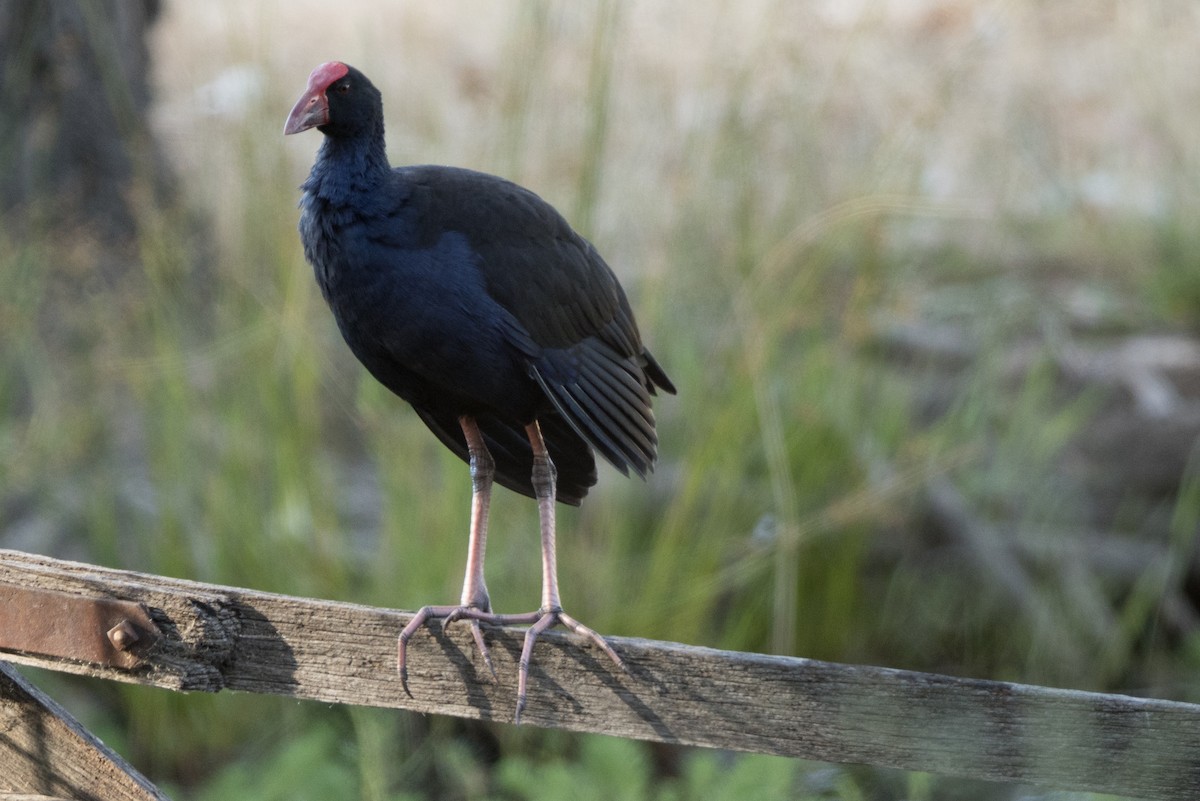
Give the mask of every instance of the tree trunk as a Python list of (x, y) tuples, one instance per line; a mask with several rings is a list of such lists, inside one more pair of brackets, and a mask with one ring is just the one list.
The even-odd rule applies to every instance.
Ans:
[(0, 0), (0, 48), (5, 68), (0, 87), (0, 208), (9, 234), (23, 238), (74, 233), (106, 247), (123, 248), (136, 234), (138, 199), (160, 201), (169, 184), (165, 164), (148, 130), (147, 113), (150, 101), (148, 31), (160, 8), (155, 0)]

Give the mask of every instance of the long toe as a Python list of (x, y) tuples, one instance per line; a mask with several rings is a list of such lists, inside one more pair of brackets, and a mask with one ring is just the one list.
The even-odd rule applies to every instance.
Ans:
[[(561, 610), (562, 609), (534, 612), (537, 618), (526, 632), (519, 664), (517, 702), (514, 723), (519, 725), (527, 700), (528, 679), (534, 645), (541, 634), (554, 626), (561, 625), (573, 632), (588, 638), (606, 653), (619, 669), (626, 671), (624, 662), (605, 639), (592, 629), (584, 625)], [(513, 617), (529, 617), (527, 616), (509, 616)]]
[(402, 630), (398, 638), (397, 647), (397, 668), (403, 689), (409, 697), (413, 697), (408, 684), (407, 657), (407, 645), (416, 632), (431, 620), (442, 619), (447, 625), (458, 620), (469, 620), (475, 644), (493, 678), (496, 676), (490, 653), (482, 634), (481, 623), (500, 622), (499, 616), (487, 610), (482, 610), (471, 606), (455, 605), (422, 607)]
[(494, 682), (497, 676), (491, 657), (489, 649), (482, 635), (481, 621), (485, 621), (492, 616), (490, 612), (483, 612), (484, 617), (477, 617), (466, 614), (468, 611), (481, 612), (473, 607), (459, 607), (446, 616), (445, 621), (446, 625), (461, 619), (468, 619), (475, 644)]
[(588, 638), (609, 656), (615, 665), (624, 672), (628, 672), (623, 661), (603, 636), (563, 612), (558, 613), (559, 622), (565, 627), (577, 634)]

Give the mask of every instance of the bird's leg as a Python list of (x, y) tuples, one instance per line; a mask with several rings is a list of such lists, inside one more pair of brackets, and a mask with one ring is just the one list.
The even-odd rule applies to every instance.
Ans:
[(534, 450), (532, 477), (531, 481), (538, 504), (542, 563), (542, 602), (540, 611), (544, 613), (556, 613), (562, 610), (558, 588), (556, 557), (556, 514), (555, 503), (557, 472), (542, 439), (539, 427), (535, 420), (526, 430)]
[[(484, 613), (491, 613), (490, 598), (484, 581), (484, 564), (486, 548), (488, 514), (494, 475), (494, 462), (476, 422), (472, 417), (464, 416), (459, 420), (468, 446), (472, 484), (472, 503), (467, 563), (459, 608), (447, 615), (447, 623), (460, 619), (466, 610), (477, 610)], [(479, 618), (471, 618), (470, 623), (474, 640), (489, 671), (495, 677), (495, 672), (490, 655), (483, 638)]]
[(472, 481), (472, 504), (467, 563), (461, 600), (458, 606), (424, 606), (403, 629), (398, 640), (398, 668), (403, 688), (410, 694), (407, 683), (406, 650), (408, 641), (429, 619), (444, 618), (447, 624), (463, 618), (469, 619), (474, 640), (489, 671), (495, 677), (495, 672), (489, 651), (483, 639), (479, 621), (491, 618), (491, 605), (484, 579), (484, 566), (486, 546), (488, 514), (494, 475), (494, 462), (476, 422), (473, 417), (464, 416), (459, 419), (468, 448)]
[(562, 609), (558, 588), (556, 560), (555, 504), (556, 490), (556, 471), (541, 434), (538, 424), (534, 421), (525, 428), (533, 450), (532, 485), (538, 502), (543, 573), (542, 606), (533, 616), (511, 616), (515, 618), (532, 618), (533, 625), (526, 632), (519, 664), (517, 708), (514, 722), (518, 724), (525, 705), (529, 670), (534, 644), (541, 633), (559, 624), (578, 634), (589, 638), (605, 652), (619, 668), (624, 668), (623, 662), (607, 642), (597, 633), (566, 614)]
[(541, 607), (535, 612), (524, 614), (495, 614), (491, 610), (483, 573), (487, 528), (487, 517), (495, 465), (474, 419), (464, 415), (460, 420), (469, 449), (473, 491), (471, 526), (466, 573), (459, 606), (428, 606), (421, 608), (400, 634), (398, 645), (398, 667), (402, 684), (408, 693), (405, 647), (411, 638), (429, 619), (444, 618), (447, 623), (462, 619), (470, 620), (475, 641), (489, 669), (494, 673), (489, 652), (483, 639), (480, 624), (531, 624), (525, 635), (519, 663), (517, 705), (514, 722), (518, 723), (525, 707), (529, 672), (534, 644), (542, 633), (558, 624), (594, 642), (618, 667), (624, 669), (624, 663), (602, 636), (565, 613), (561, 605), (557, 578), (555, 524), (556, 472), (536, 421), (525, 427), (533, 452), (532, 486), (538, 502), (543, 575)]

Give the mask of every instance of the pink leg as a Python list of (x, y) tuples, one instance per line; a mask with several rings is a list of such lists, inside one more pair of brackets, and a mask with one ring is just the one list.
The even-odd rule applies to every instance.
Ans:
[(533, 646), (540, 634), (556, 625), (562, 625), (570, 630), (591, 640), (607, 654), (618, 667), (624, 669), (624, 663), (607, 642), (597, 633), (566, 614), (561, 605), (557, 580), (555, 506), (556, 471), (545, 445), (538, 425), (535, 421), (525, 428), (534, 453), (532, 483), (538, 501), (540, 526), (543, 575), (542, 606), (535, 614), (508, 617), (521, 619), (510, 622), (533, 622), (526, 633), (519, 665), (517, 708), (514, 722), (519, 724), (522, 711), (525, 707), (529, 668), (531, 663)]
[(423, 606), (399, 635), (397, 661), (402, 685), (411, 698), (407, 682), (406, 650), (408, 641), (429, 619), (444, 618), (447, 624), (463, 618), (469, 619), (474, 640), (490, 673), (496, 674), (480, 628), (480, 619), (487, 620), (491, 612), (490, 600), (484, 580), (484, 566), (487, 532), (487, 523), (494, 472), (494, 463), (474, 418), (466, 416), (459, 419), (468, 446), (473, 492), (467, 563), (461, 600), (458, 606)]
[(565, 613), (561, 605), (557, 578), (555, 524), (556, 472), (536, 421), (525, 427), (533, 452), (532, 485), (538, 502), (542, 560), (542, 605), (537, 611), (523, 614), (496, 614), (492, 613), (483, 575), (488, 509), (495, 466), (474, 419), (464, 416), (460, 421), (469, 448), (473, 490), (472, 514), (466, 573), (461, 601), (458, 606), (428, 606), (421, 608), (400, 634), (398, 644), (398, 668), (404, 690), (408, 692), (406, 661), (406, 645), (411, 638), (429, 619), (444, 618), (447, 623), (463, 619), (470, 621), (475, 641), (489, 669), (494, 673), (489, 652), (483, 640), (480, 623), (490, 623), (498, 625), (530, 624), (524, 639), (519, 665), (517, 706), (514, 721), (519, 724), (526, 702), (528, 678), (534, 644), (544, 631), (559, 625), (589, 639), (605, 652), (618, 668), (624, 669), (624, 663), (602, 636)]

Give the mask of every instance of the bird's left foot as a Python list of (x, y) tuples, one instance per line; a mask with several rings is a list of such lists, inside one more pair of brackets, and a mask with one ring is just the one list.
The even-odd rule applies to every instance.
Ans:
[(524, 615), (497, 615), (498, 621), (505, 624), (532, 624), (526, 632), (519, 664), (517, 704), (513, 723), (519, 725), (526, 703), (529, 670), (532, 659), (532, 650), (537, 639), (542, 633), (555, 626), (560, 625), (579, 635), (586, 637), (606, 653), (616, 666), (623, 671), (626, 669), (623, 661), (604, 638), (595, 631), (568, 615), (560, 608), (544, 608)]

